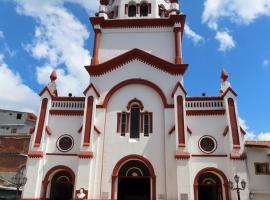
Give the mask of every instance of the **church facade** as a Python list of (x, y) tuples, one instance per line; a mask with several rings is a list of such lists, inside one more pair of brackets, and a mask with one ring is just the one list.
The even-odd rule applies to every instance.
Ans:
[(249, 199), (249, 183), (244, 146), (244, 130), (239, 126), (237, 106), (237, 95), (230, 85), (227, 72), (223, 70), (221, 74), (221, 89), (218, 96), (190, 97), (185, 89), (183, 79), (188, 66), (183, 60), (181, 45), (185, 22), (185, 15), (179, 12), (178, 0), (100, 0), (100, 10), (96, 17), (91, 17), (90, 20), (95, 33), (93, 55), (90, 66), (85, 66), (91, 81), (84, 91), (84, 97), (66, 97), (57, 95), (57, 76), (54, 71), (51, 75), (51, 81), (40, 94), (41, 100), (39, 118), (31, 142), (27, 164), (27, 183), (24, 188), (22, 199), (102, 199), (123, 200), (127, 199), (146, 200), (222, 200), (237, 199), (237, 193), (229, 188), (229, 180), (234, 180), (235, 174), (246, 181), (247, 188), (241, 192), (241, 199)]

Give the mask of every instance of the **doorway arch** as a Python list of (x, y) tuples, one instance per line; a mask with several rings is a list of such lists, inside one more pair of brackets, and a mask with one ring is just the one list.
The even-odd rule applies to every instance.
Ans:
[(224, 173), (218, 169), (209, 167), (211, 168), (206, 168), (199, 171), (194, 180), (194, 199), (197, 200), (204, 200), (207, 195), (207, 200), (229, 200), (228, 181), (228, 180)]
[(115, 200), (116, 196), (117, 191), (117, 199), (121, 200), (130, 199), (156, 200), (156, 177), (153, 166), (147, 159), (142, 156), (138, 155), (130, 155), (125, 157), (118, 161), (114, 168), (112, 176), (112, 183), (111, 200)]
[[(60, 165), (52, 168), (47, 172), (42, 183), (43, 183), (43, 192), (42, 199), (44, 200), (49, 199), (53, 200), (55, 199), (60, 200), (64, 200), (73, 199), (74, 188), (75, 182), (75, 175), (73, 171), (68, 167)], [(61, 196), (62, 190), (64, 190), (65, 191), (64, 196)], [(60, 192), (60, 196), (58, 195)]]

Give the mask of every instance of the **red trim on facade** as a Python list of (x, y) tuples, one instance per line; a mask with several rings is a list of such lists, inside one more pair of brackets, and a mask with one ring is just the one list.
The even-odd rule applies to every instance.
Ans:
[(46, 130), (45, 128), (47, 134), (50, 135), (52, 135), (52, 131), (50, 127), (48, 126), (46, 126)]
[[(173, 27), (175, 23), (180, 23), (182, 28), (185, 24), (186, 16), (182, 14), (180, 15), (172, 15), (171, 14), (169, 18), (152, 18), (136, 19), (138, 18), (131, 19), (127, 19), (129, 20), (123, 19), (107, 20), (103, 17), (91, 17), (90, 19), (92, 26), (99, 25), (103, 28), (125, 28), (144, 27), (144, 28), (151, 27)], [(183, 28), (182, 29), (181, 31), (183, 32)]]
[(240, 130), (243, 135), (247, 135), (246, 134), (245, 130), (241, 127), (240, 126)]
[(165, 108), (172, 106), (174, 106), (169, 104), (168, 105), (166, 97), (162, 90), (155, 84), (147, 80), (141, 79), (129, 79), (119, 83), (112, 88), (110, 90), (107, 94), (103, 102), (103, 107), (106, 108), (110, 99), (115, 92), (124, 87), (128, 85), (133, 85), (135, 84), (144, 85), (151, 88), (157, 92), (161, 98), (162, 101)]
[(94, 129), (99, 136), (101, 133), (101, 131), (95, 126), (94, 125)]
[(118, 174), (121, 167), (124, 164), (128, 161), (133, 160), (138, 160), (144, 163), (147, 167), (150, 173), (151, 177), (151, 189), (152, 187), (151, 198), (152, 200), (156, 200), (156, 177), (153, 166), (152, 165), (147, 159), (142, 156), (138, 155), (129, 155), (125, 157), (124, 157), (118, 161), (113, 170), (112, 175), (112, 183), (111, 196), (111, 200), (115, 200), (116, 185), (117, 185), (116, 181), (118, 177)]
[(223, 200), (229, 200), (229, 183), (227, 178), (225, 174), (220, 170), (216, 168), (210, 167), (202, 169), (198, 172), (194, 179), (194, 200), (199, 200), (198, 195), (199, 179), (201, 175), (203, 175), (205, 173), (211, 172), (218, 175), (222, 180), (223, 187), (222, 189), (224, 190), (225, 194), (225, 199)]
[(226, 136), (227, 135), (229, 130), (229, 126), (226, 126), (223, 132), (223, 136)]
[(195, 157), (228, 157), (228, 155), (224, 154), (193, 154), (190, 156)]
[(84, 139), (83, 146), (90, 146), (90, 139), (92, 123), (93, 108), (94, 98), (93, 96), (89, 96), (87, 99), (87, 107), (85, 123), (84, 135)]
[(41, 109), (38, 123), (37, 131), (35, 140), (34, 145), (34, 147), (39, 147), (40, 145), (41, 140), (44, 127), (45, 120), (46, 116), (48, 101), (47, 97), (46, 99), (45, 97), (42, 101), (41, 105)]
[(186, 101), (218, 101), (221, 100), (219, 101), (223, 100), (223, 98), (218, 96), (209, 96), (207, 97), (186, 97)]
[(142, 50), (136, 48), (129, 51), (111, 59), (103, 63), (97, 65), (93, 65), (85, 66), (86, 69), (91, 76), (100, 76), (110, 72), (124, 66), (124, 64), (128, 63), (133, 60), (137, 59), (153, 67), (170, 74), (173, 75), (183, 75), (188, 67), (188, 65), (186, 64), (174, 64), (155, 56)]
[(121, 113), (117, 113), (117, 128), (116, 132), (119, 133), (120, 133), (121, 121)]
[(177, 123), (178, 131), (178, 145), (185, 146), (185, 137), (184, 120), (184, 113), (183, 109), (184, 109), (183, 101), (183, 97), (181, 96), (177, 96), (177, 121), (178, 125)]
[(85, 89), (83, 93), (84, 93), (85, 96), (87, 92), (92, 88), (96, 94), (99, 99), (100, 95), (100, 94), (96, 88), (91, 82), (88, 87)]
[(246, 154), (244, 153), (231, 153), (230, 155), (230, 159), (233, 160), (245, 160), (246, 158)]
[(78, 129), (78, 133), (81, 133), (83, 128), (83, 126), (82, 126)]
[(47, 91), (51, 97), (54, 97), (55, 96), (48, 87), (47, 85), (39, 94), (39, 96), (41, 96)]
[(182, 63), (181, 48), (181, 27), (176, 27), (174, 28), (175, 42), (175, 64), (180, 64)]
[(220, 110), (186, 110), (186, 115), (189, 116), (202, 116), (211, 115), (209, 116), (214, 115), (225, 115), (226, 110), (224, 109)]
[(236, 97), (238, 96), (236, 92), (230, 87), (228, 87), (225, 92), (224, 91), (222, 95), (221, 96), (223, 99), (229, 91)]
[(51, 98), (53, 99), (51, 100), (56, 101), (80, 101), (84, 102), (85, 101), (85, 97), (67, 97), (61, 96), (63, 97), (55, 96)]
[[(58, 166), (56, 166), (50, 169), (46, 174), (42, 182), (43, 190), (42, 198), (40, 199), (45, 200), (46, 200), (46, 196), (48, 188), (48, 185), (50, 181), (49, 179), (53, 173), (54, 174), (56, 172), (60, 171), (64, 171), (70, 174), (71, 180), (72, 185), (75, 186), (75, 175), (73, 171), (73, 170), (66, 166), (60, 165)], [(74, 196), (74, 194), (71, 195)]]
[(230, 121), (232, 137), (233, 141), (233, 145), (240, 145), (238, 129), (237, 120), (236, 116), (234, 100), (231, 98), (229, 98), (228, 101), (228, 106)]
[(89, 151), (81, 151), (78, 153), (78, 157), (82, 159), (92, 159), (93, 157), (93, 152)]
[(129, 101), (127, 106), (127, 110), (130, 110), (132, 105), (135, 104), (139, 105), (141, 111), (142, 110), (144, 109), (144, 105), (143, 104), (139, 99), (135, 98)]
[(178, 81), (174, 88), (172, 93), (171, 96), (173, 98), (178, 88), (180, 87), (180, 88), (184, 93), (186, 97), (187, 93), (182, 84), (180, 81)]
[(99, 63), (99, 49), (100, 45), (101, 31), (100, 29), (94, 29), (95, 35), (94, 41), (93, 56), (91, 62), (92, 65), (98, 65)]
[(31, 158), (42, 158), (43, 156), (43, 152), (41, 151), (29, 151), (28, 153), (28, 157)]
[(175, 130), (175, 126), (173, 126), (169, 132), (168, 134), (171, 135)]
[(180, 160), (188, 160), (190, 158), (190, 154), (188, 152), (180, 151), (176, 151), (175, 154), (175, 159)]
[(82, 110), (54, 110), (52, 109), (49, 111), (50, 115), (54, 115), (69, 116), (80, 116), (84, 115), (84, 111)]
[(190, 135), (192, 135), (192, 133), (191, 129), (187, 126), (187, 130)]

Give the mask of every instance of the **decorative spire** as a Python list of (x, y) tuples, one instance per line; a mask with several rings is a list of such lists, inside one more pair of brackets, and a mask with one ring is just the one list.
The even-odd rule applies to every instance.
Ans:
[(57, 89), (55, 81), (57, 80), (57, 75), (56, 70), (53, 70), (50, 76), (50, 79), (51, 81), (48, 85), (49, 90), (56, 96), (58, 96)]
[(229, 76), (228, 75), (227, 71), (224, 69), (222, 69), (221, 78), (223, 81), (224, 82), (226, 82)]

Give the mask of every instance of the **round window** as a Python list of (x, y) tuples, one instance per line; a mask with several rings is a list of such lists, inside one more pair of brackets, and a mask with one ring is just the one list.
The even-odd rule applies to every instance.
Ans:
[(62, 135), (57, 141), (57, 149), (58, 147), (59, 151), (66, 152), (70, 151), (73, 148), (74, 142), (73, 138), (69, 135)]
[(215, 139), (211, 136), (204, 136), (200, 138), (199, 143), (199, 147), (201, 150), (202, 151), (205, 153), (212, 153), (216, 150), (217, 146), (217, 143)]

